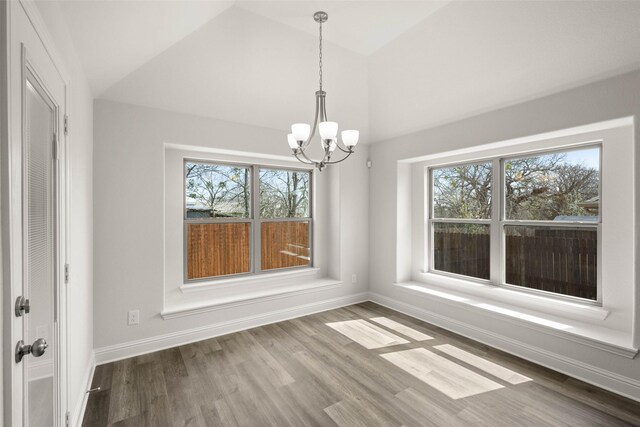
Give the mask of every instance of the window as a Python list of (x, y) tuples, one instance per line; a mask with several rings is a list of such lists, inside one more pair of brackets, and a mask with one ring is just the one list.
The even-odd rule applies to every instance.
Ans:
[(600, 146), (591, 146), (584, 148), (494, 159), (477, 163), (430, 169), (431, 205), (429, 224), (431, 236), (430, 271), (466, 276), (496, 284), (595, 301), (599, 300), (598, 283), (598, 239), (600, 224)]
[(193, 280), (295, 267), (306, 267), (311, 265), (311, 171), (275, 169), (256, 166), (220, 164), (191, 161), (184, 161), (185, 191), (184, 217), (185, 225), (185, 280)]
[(433, 232), (433, 265), (435, 270), (489, 280), (490, 264), (490, 235), (492, 172), (491, 162), (456, 166), (432, 170), (433, 194), (432, 228)]
[(261, 262), (262, 270), (270, 270), (274, 269), (309, 265), (310, 259), (310, 227), (311, 229), (309, 196), (310, 182), (310, 172), (303, 172), (260, 168), (260, 215), (263, 219), (261, 223)]

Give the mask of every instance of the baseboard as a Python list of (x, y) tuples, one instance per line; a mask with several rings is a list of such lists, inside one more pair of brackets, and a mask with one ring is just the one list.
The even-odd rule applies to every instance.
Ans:
[(69, 422), (69, 426), (73, 426), (80, 427), (82, 423), (86, 409), (87, 403), (89, 395), (86, 391), (90, 389), (96, 365), (95, 360), (95, 352), (92, 350), (83, 378), (82, 384), (85, 385), (79, 392), (79, 394), (76, 399), (76, 406), (71, 415)]
[(368, 292), (349, 295), (293, 307), (227, 321), (201, 327), (157, 336), (99, 348), (95, 350), (96, 365), (102, 364), (185, 344), (273, 323), (358, 303), (368, 301)]
[(534, 363), (562, 373), (585, 382), (640, 402), (640, 381), (635, 380), (595, 366), (512, 339), (451, 318), (430, 312), (419, 307), (396, 300), (373, 292), (369, 292), (369, 300), (373, 302), (442, 328), (503, 351)]

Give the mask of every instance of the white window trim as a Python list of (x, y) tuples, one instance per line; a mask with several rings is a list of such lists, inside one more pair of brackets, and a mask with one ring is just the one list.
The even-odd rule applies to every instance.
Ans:
[(185, 303), (165, 308), (160, 314), (164, 320), (216, 311), (261, 302), (265, 302), (305, 294), (329, 290), (341, 286), (343, 282), (339, 280), (331, 279), (315, 279), (304, 283), (272, 289), (268, 288), (251, 292), (245, 292), (231, 296), (217, 298), (215, 299), (205, 299), (201, 301), (189, 301)]
[[(302, 293), (329, 290), (343, 285), (342, 281), (329, 277), (326, 258), (330, 250), (337, 250), (334, 243), (318, 239), (312, 241), (312, 263), (309, 267), (268, 271), (263, 273), (228, 276), (221, 276), (202, 281), (185, 283), (183, 265), (184, 260), (183, 233), (184, 220), (182, 195), (184, 183), (182, 177), (184, 159), (241, 164), (258, 164), (267, 167), (303, 170), (297, 161), (285, 156), (217, 149), (164, 142), (164, 265), (162, 318), (167, 320), (176, 317), (194, 315), (237, 306), (249, 301), (255, 303), (294, 296)], [(324, 235), (328, 226), (324, 209), (317, 210), (317, 206), (324, 206), (331, 202), (327, 180), (314, 173), (312, 177), (311, 215), (314, 219), (313, 234)]]
[[(421, 298), (476, 313), (480, 313), (495, 319), (500, 322), (507, 322), (511, 324), (576, 342), (633, 360), (638, 353), (638, 349), (633, 346), (631, 333), (612, 330), (602, 326), (583, 322), (585, 316), (595, 319), (605, 316), (609, 313), (599, 307), (585, 306), (577, 309), (588, 310), (592, 312), (573, 313), (575, 318), (567, 318), (567, 316), (556, 316), (528, 308), (518, 308), (511, 305), (498, 302), (493, 298), (471, 297), (465, 292), (456, 292), (447, 287), (441, 288), (419, 282), (403, 282), (392, 285), (408, 293), (414, 298)], [(570, 314), (569, 310), (565, 308), (562, 314)], [(496, 291), (503, 288), (491, 287)]]
[(222, 289), (228, 287), (234, 287), (240, 284), (253, 284), (260, 283), (267, 284), (284, 279), (307, 277), (315, 277), (321, 270), (316, 267), (305, 266), (285, 269), (269, 272), (269, 271), (258, 273), (220, 276), (214, 279), (210, 278), (184, 284), (179, 287), (180, 291), (184, 293), (190, 293), (214, 289)]
[[(584, 126), (440, 153), (403, 160), (398, 165), (409, 163), (413, 198), (411, 213), (413, 231), (411, 235), (413, 251), (409, 272), (399, 258), (397, 275), (398, 285), (409, 283), (431, 289), (435, 287), (458, 294), (463, 298), (481, 298), (518, 309), (524, 307), (535, 310), (543, 316), (548, 315), (577, 320), (585, 324), (600, 325), (620, 333), (632, 335), (634, 316), (634, 293), (635, 267), (632, 261), (635, 257), (634, 234), (635, 220), (633, 202), (635, 195), (635, 180), (633, 166), (625, 166), (634, 159), (633, 118), (629, 117)], [(430, 187), (425, 172), (426, 168), (447, 164), (456, 164), (500, 157), (505, 157), (556, 149), (574, 148), (593, 144), (603, 141), (601, 159), (603, 163), (601, 189), (603, 207), (602, 226), (607, 228), (607, 235), (600, 239), (604, 249), (599, 270), (602, 277), (602, 307), (579, 301), (568, 301), (554, 296), (536, 295), (529, 292), (491, 285), (463, 277), (429, 273), (427, 227), (429, 203), (426, 190)], [(621, 205), (620, 198), (607, 197), (607, 189), (620, 175), (620, 171), (624, 171), (628, 189), (625, 204)], [(624, 167), (606, 167), (611, 161), (625, 163)], [(614, 240), (622, 242), (619, 247), (611, 247)], [(624, 260), (615, 255), (620, 250), (623, 254)], [(399, 228), (404, 214), (399, 212)], [(398, 239), (408, 239), (405, 231)]]
[[(188, 163), (193, 163), (248, 168), (250, 172), (251, 203), (249, 217), (219, 218), (187, 218), (186, 195), (186, 176), (183, 185), (184, 226), (183, 235), (183, 269), (184, 283), (180, 287), (181, 291), (191, 288), (195, 290), (203, 290), (203, 283), (207, 287), (229, 283), (251, 282), (251, 277), (269, 275), (279, 272), (290, 272), (304, 270), (309, 276), (309, 271), (318, 271), (314, 267), (314, 254), (313, 250), (314, 232), (314, 171), (307, 167), (293, 166), (276, 166), (265, 164), (261, 162), (234, 162), (184, 157), (183, 162), (185, 170)], [(221, 224), (236, 223), (250, 223), (249, 271), (215, 276), (188, 278), (187, 228), (189, 224), (212, 224), (215, 223)], [(264, 218), (260, 216), (260, 201), (259, 192), (260, 178), (259, 173), (261, 169), (267, 169), (298, 172), (309, 174), (309, 208), (307, 217), (288, 217)], [(268, 222), (309, 222), (309, 235), (310, 259), (307, 265), (292, 266), (275, 269), (263, 270), (261, 264), (261, 225)]]
[[(427, 268), (425, 273), (437, 276), (447, 276), (465, 281), (471, 281), (488, 286), (509, 289), (516, 293), (524, 293), (546, 298), (548, 300), (562, 300), (587, 305), (602, 306), (601, 253), (601, 228), (602, 209), (600, 209), (596, 221), (564, 221), (560, 222), (548, 221), (530, 221), (510, 220), (505, 217), (506, 202), (504, 187), (504, 165), (507, 160), (539, 155), (544, 155), (593, 148), (599, 148), (599, 195), (602, 200), (602, 138), (578, 144), (558, 145), (552, 148), (518, 152), (481, 159), (473, 159), (469, 161), (447, 162), (425, 166), (426, 198), (425, 208), (426, 214), (426, 235), (425, 250), (427, 257)], [(598, 240), (597, 273), (597, 296), (595, 300), (530, 288), (507, 283), (506, 278), (505, 227), (511, 225), (528, 225), (554, 227), (583, 227), (596, 230)], [(491, 162), (492, 171), (491, 194), (492, 200), (491, 217), (487, 219), (433, 218), (433, 170), (450, 167), (471, 165)], [(484, 279), (438, 270), (434, 266), (435, 252), (432, 247), (434, 240), (433, 223), (451, 223), (455, 224), (470, 223), (488, 225), (490, 229), (490, 279)]]

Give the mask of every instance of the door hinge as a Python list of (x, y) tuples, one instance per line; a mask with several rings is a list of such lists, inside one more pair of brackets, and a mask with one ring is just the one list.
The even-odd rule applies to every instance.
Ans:
[(65, 426), (68, 427), (70, 426), (70, 413), (68, 410), (65, 414)]
[(65, 284), (68, 284), (69, 280), (69, 264), (65, 264), (64, 269), (64, 280)]
[(68, 135), (69, 127), (69, 117), (70, 116), (66, 115), (64, 117), (64, 135), (66, 136)]

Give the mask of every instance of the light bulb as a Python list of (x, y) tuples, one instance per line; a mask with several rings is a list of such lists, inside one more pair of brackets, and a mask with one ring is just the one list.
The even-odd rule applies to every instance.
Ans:
[(305, 123), (296, 123), (291, 126), (292, 134), (296, 141), (305, 141), (308, 139), (310, 132), (310, 125)]
[(294, 136), (291, 133), (287, 135), (287, 141), (290, 148), (295, 150), (296, 149), (298, 148), (298, 144)]
[(320, 135), (323, 140), (330, 140), (336, 138), (338, 131), (338, 122), (321, 122), (319, 125), (319, 131)]
[(357, 130), (346, 130), (341, 132), (342, 140), (345, 145), (346, 146), (350, 148), (355, 146), (358, 142), (359, 136), (359, 131)]

